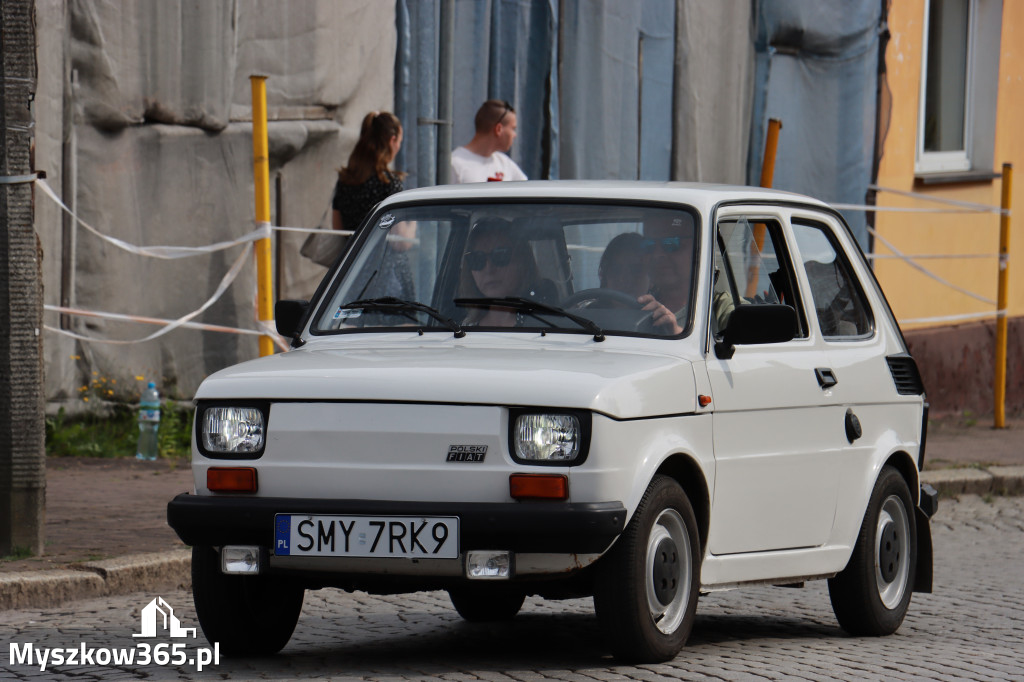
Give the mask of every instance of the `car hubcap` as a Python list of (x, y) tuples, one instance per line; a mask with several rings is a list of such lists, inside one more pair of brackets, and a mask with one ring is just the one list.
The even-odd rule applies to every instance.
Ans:
[(909, 573), (910, 546), (909, 519), (904, 504), (898, 496), (892, 495), (885, 500), (880, 511), (876, 531), (876, 581), (880, 598), (885, 608), (894, 609), (899, 605), (905, 594)]
[(678, 587), (677, 577), (678, 563), (677, 549), (671, 538), (663, 538), (655, 551), (653, 574), (654, 588), (657, 599), (662, 604), (668, 604), (672, 602)]
[(646, 590), (649, 609), (652, 620), (663, 634), (672, 634), (682, 622), (688, 602), (692, 565), (689, 539), (684, 522), (676, 509), (665, 509), (659, 515), (648, 538), (646, 557)]

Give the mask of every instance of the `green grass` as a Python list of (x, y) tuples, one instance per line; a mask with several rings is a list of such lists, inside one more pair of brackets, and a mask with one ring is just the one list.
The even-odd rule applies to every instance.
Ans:
[[(45, 418), (47, 456), (68, 457), (94, 457), (107, 458), (135, 456), (138, 436), (137, 414), (134, 407), (121, 403), (114, 403), (102, 414), (91, 411), (69, 417), (62, 408), (56, 416)], [(164, 404), (161, 411), (161, 420), (158, 433), (159, 453), (160, 458), (177, 459), (190, 457), (193, 411)]]
[(30, 548), (24, 547), (12, 547), (11, 554), (1, 557), (0, 556), (0, 561), (13, 561), (28, 558), (34, 556)]

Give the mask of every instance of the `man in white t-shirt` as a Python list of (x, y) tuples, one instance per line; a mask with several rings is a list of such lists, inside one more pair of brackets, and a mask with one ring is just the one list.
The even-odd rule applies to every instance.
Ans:
[(512, 180), (527, 180), (526, 176), (514, 161), (505, 153), (510, 149), (517, 134), (517, 118), (514, 108), (506, 101), (493, 99), (485, 102), (479, 109), (475, 117), (475, 135), (469, 143), (454, 150), (451, 155), (451, 180), (452, 184)]

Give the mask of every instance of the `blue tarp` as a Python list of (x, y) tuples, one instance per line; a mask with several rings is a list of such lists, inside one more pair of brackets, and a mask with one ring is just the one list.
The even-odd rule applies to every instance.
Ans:
[[(508, 99), (517, 110), (519, 135), (510, 154), (530, 178), (669, 179), (671, 160), (675, 0), (646, 0), (640, 4), (606, 0), (456, 0), (455, 11), (453, 147), (467, 143), (473, 134), (473, 118), (479, 105), (488, 98)], [(436, 134), (433, 124), (417, 125), (419, 119), (436, 119), (438, 4), (435, 0), (397, 0), (398, 45), (395, 110), (407, 129), (405, 145), (395, 164), (410, 173), (408, 187), (434, 184)]]
[[(837, 203), (863, 204), (871, 181), (876, 119), (876, 91), (882, 0), (752, 0), (689, 8), (682, 19), (694, 45), (676, 45), (676, 0), (456, 0), (453, 146), (464, 144), (472, 137), (474, 112), (487, 97), (510, 100), (519, 114), (519, 136), (510, 154), (531, 178), (672, 180), (673, 124), (679, 152), (697, 156), (692, 163), (675, 163), (677, 169), (690, 169), (681, 180), (740, 181), (742, 159), (726, 141), (744, 138), (745, 123), (749, 119), (746, 182), (759, 184), (767, 119), (783, 121), (773, 186)], [(407, 128), (406, 143), (396, 165), (410, 173), (408, 187), (435, 184), (436, 130), (433, 124), (417, 125), (417, 120), (437, 118), (437, 44), (439, 4), (436, 0), (396, 0), (399, 34), (396, 70), (396, 111)], [(748, 69), (749, 17), (741, 8), (753, 11), (755, 64), (753, 103), (749, 104), (749, 81), (731, 72)], [(738, 56), (731, 62), (715, 52), (719, 45), (702, 43), (708, 32), (745, 43), (725, 47)], [(868, 248), (865, 213), (850, 210), (845, 215), (861, 245)], [(707, 111), (708, 102), (725, 103), (729, 111)], [(737, 158), (735, 174), (717, 154)], [(685, 97), (673, 99), (673, 83), (679, 83)], [(684, 68), (677, 73), (678, 55), (682, 55)]]
[[(473, 137), (473, 119), (480, 104), (491, 97), (510, 101), (517, 111), (518, 137), (510, 154), (531, 178), (557, 177), (558, 98), (549, 95), (557, 91), (557, 24), (558, 0), (456, 0), (455, 9), (453, 121), (452, 146), (463, 145)], [(409, 132), (395, 166), (409, 173), (408, 187), (434, 185), (437, 148), (435, 126), (420, 119), (437, 119), (437, 37), (439, 21), (439, 3), (434, 0), (397, 0), (398, 41), (395, 111)]]
[[(880, 0), (832, 0), (828, 2), (807, 2), (800, 0), (762, 0), (756, 7), (756, 60), (754, 106), (747, 182), (759, 184), (767, 120), (775, 117), (782, 122), (774, 175), (774, 187), (809, 195), (833, 203), (863, 204), (871, 181), (876, 117), (876, 93), (879, 41), (882, 17)], [(844, 215), (864, 250), (869, 244), (864, 212), (847, 210)]]

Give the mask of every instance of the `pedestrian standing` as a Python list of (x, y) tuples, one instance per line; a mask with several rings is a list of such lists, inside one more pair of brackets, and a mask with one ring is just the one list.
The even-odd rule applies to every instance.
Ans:
[(384, 198), (402, 190), (405, 174), (391, 169), (390, 165), (401, 147), (403, 132), (401, 123), (393, 113), (372, 111), (363, 120), (359, 139), (350, 155), (347, 166), (340, 170), (332, 202), (332, 227), (336, 230), (357, 230), (368, 212)]
[(527, 180), (526, 176), (517, 164), (507, 155), (517, 134), (517, 115), (511, 104), (504, 100), (492, 99), (483, 103), (475, 115), (475, 134), (470, 142), (453, 150), (451, 157), (451, 177), (454, 184), (511, 180)]

